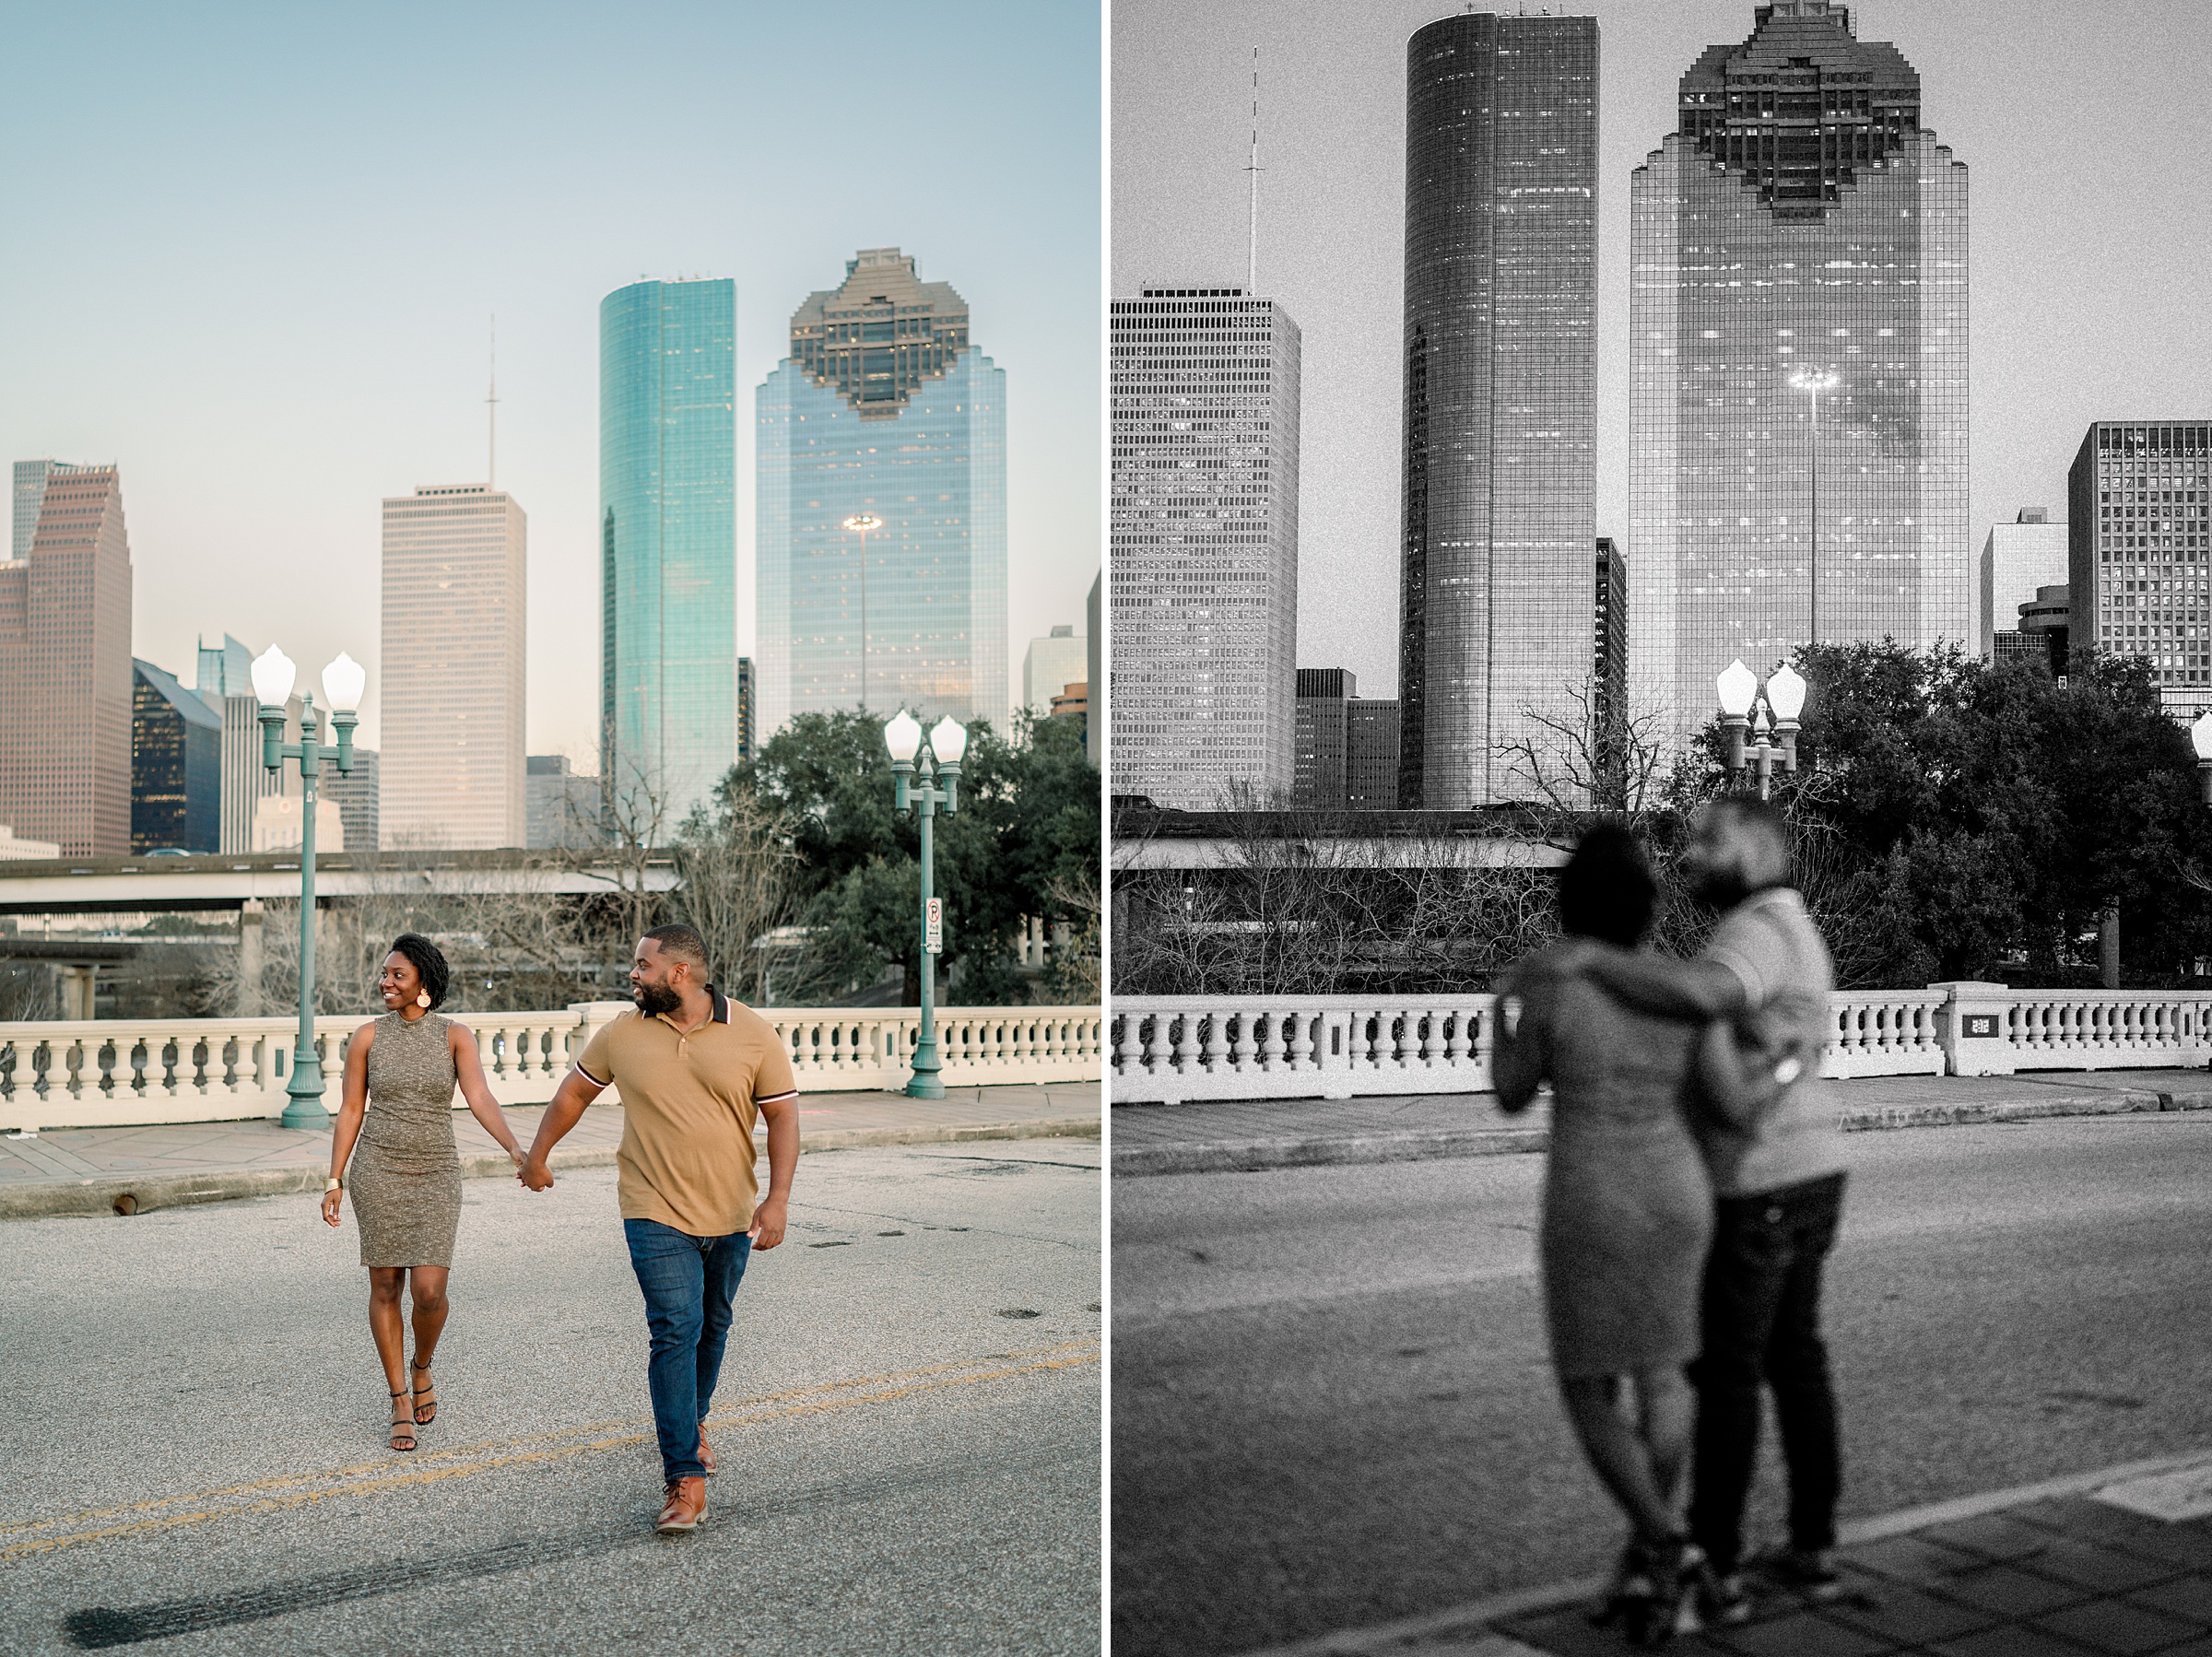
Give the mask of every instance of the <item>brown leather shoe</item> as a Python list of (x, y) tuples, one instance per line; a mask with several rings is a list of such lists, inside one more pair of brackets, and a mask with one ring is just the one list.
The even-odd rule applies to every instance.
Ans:
[(702, 1427), (699, 1433), (698, 1443), (698, 1455), (707, 1477), (716, 1476), (718, 1470), (715, 1457), (704, 1435)]
[(707, 1508), (704, 1479), (700, 1477), (686, 1476), (669, 1482), (665, 1488), (665, 1501), (656, 1522), (656, 1531), (660, 1534), (688, 1533), (695, 1529), (706, 1515)]

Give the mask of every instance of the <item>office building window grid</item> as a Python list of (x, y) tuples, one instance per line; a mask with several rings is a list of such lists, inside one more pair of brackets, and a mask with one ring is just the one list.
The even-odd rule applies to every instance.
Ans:
[(1559, 717), (1586, 674), (1584, 643), (1560, 622), (1583, 605), (1594, 519), (1594, 360), (1597, 28), (1594, 18), (1466, 16), (1445, 18), (1417, 32), (1408, 43), (1401, 701), (1400, 805), (1456, 810), (1529, 792), (1512, 773), (1512, 748), (1532, 733), (1530, 715)]
[(1815, 630), (1813, 398), (1791, 382), (1800, 369), (1835, 376), (1818, 405), (1818, 635), (1826, 641), (1893, 638), (1919, 646), (1967, 639), (1972, 612), (1967, 499), (1967, 169), (1918, 122), (1918, 79), (1892, 47), (1853, 41), (1840, 7), (1797, 0), (1777, 6), (1741, 48), (1712, 47), (1681, 83), (1681, 126), (1631, 177), (1631, 699), (1679, 736), (1711, 712), (1713, 676), (1737, 657), (1763, 672)]
[(2072, 640), (2076, 646), (2092, 643), (2101, 654), (2145, 658), (2161, 687), (2212, 687), (2212, 422), (2099, 422), (2091, 427), (2069, 471), (2069, 601)]
[(1288, 801), (1294, 784), (1300, 334), (1280, 305), (1231, 288), (1151, 288), (1110, 306), (1112, 440), (1110, 594), (1114, 647), (1108, 668), (1116, 791), (1148, 796), (1162, 806), (1215, 809), (1243, 791), (1271, 804)]
[(38, 510), (25, 558), (0, 562), (0, 817), (19, 838), (57, 843), (65, 856), (122, 856), (131, 848), (133, 672), (130, 639), (133, 573), (118, 472), (114, 466), (78, 466), (40, 462)]
[(613, 795), (658, 813), (665, 832), (719, 783), (737, 758), (735, 659), (735, 284), (721, 280), (637, 283), (608, 295), (601, 306), (602, 772)]
[(382, 501), (381, 744), (377, 822), (380, 838), (395, 846), (518, 847), (526, 843), (525, 727), (526, 517), (511, 497), (482, 485), (429, 487)]

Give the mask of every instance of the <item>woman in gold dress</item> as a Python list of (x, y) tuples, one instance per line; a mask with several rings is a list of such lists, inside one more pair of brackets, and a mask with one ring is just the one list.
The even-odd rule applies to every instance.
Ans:
[[(341, 1109), (335, 1124), (330, 1174), (321, 1210), (328, 1225), (340, 1225), (342, 1191), (349, 1187), (361, 1236), (361, 1263), (371, 1273), (370, 1325), (393, 1400), (391, 1448), (398, 1452), (416, 1449), (415, 1428), (434, 1420), (438, 1406), (431, 1373), (432, 1357), (448, 1316), (447, 1285), (461, 1207), (461, 1177), (452, 1122), (453, 1098), (457, 1086), (473, 1114), (520, 1168), (524, 1156), (485, 1080), (475, 1037), (465, 1027), (435, 1013), (448, 988), (449, 970), (441, 951), (426, 937), (408, 933), (394, 940), (379, 979), (386, 1014), (357, 1029), (346, 1052)], [(411, 1288), (416, 1358), (406, 1364), (402, 1296)]]

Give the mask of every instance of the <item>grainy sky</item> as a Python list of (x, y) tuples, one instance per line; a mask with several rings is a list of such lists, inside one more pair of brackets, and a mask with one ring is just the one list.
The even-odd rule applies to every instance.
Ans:
[(121, 463), (135, 573), (135, 650), (191, 681), (194, 634), (278, 642), (312, 674), (343, 648), (371, 667), (363, 740), (377, 740), (380, 498), (486, 476), (487, 322), (499, 315), (499, 475), (529, 514), (529, 747), (594, 761), (597, 685), (597, 307), (605, 292), (644, 276), (715, 275), (737, 281), (739, 645), (752, 645), (752, 392), (782, 355), (791, 311), (862, 246), (899, 245), (970, 302), (975, 343), (1008, 373), (1011, 662), (1017, 674), (1030, 637), (1082, 617), (1100, 559), (1100, 18), (1097, 6), (1011, 0), (853, 1), (823, 9), (762, 0), (382, 0), (365, 6), (127, 0), (90, 8), (6, 0), (0, 137), (8, 182), (0, 241), (0, 457)]
[[(2212, 14), (2202, 0), (1872, 0), (1851, 8), (1860, 39), (1893, 41), (1922, 74), (1924, 119), (1970, 168), (1972, 548), (1993, 523), (2033, 503), (2065, 516), (2065, 471), (2092, 418), (2212, 418), (2212, 197), (2202, 174), (2212, 147)], [(1450, 8), (1432, 0), (1115, 0), (1112, 29), (1112, 295), (1167, 278), (1241, 281), (1246, 266), (1250, 53), (1262, 49), (1259, 290), (1285, 303), (1303, 339), (1299, 664), (1353, 668), (1363, 696), (1395, 694), (1405, 40)], [(1739, 41), (1752, 30), (1751, 0), (1593, 0), (1566, 9), (1600, 19), (1597, 531), (1628, 539), (1628, 188), (1630, 172), (1674, 128), (1677, 81), (1706, 43)]]

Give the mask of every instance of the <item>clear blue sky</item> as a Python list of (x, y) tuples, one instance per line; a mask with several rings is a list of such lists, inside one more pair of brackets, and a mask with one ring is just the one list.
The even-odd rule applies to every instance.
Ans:
[(135, 652), (190, 679), (194, 633), (278, 642), (311, 673), (343, 648), (371, 666), (364, 738), (375, 741), (380, 498), (486, 473), (486, 325), (499, 315), (499, 478), (529, 513), (529, 747), (594, 762), (597, 675), (597, 304), (606, 291), (647, 275), (734, 276), (738, 292), (740, 648), (752, 645), (751, 392), (782, 355), (790, 311), (861, 246), (900, 245), (970, 302), (975, 343), (1008, 372), (1011, 664), (1054, 621), (1080, 624), (1100, 552), (1100, 20), (1095, 5), (953, 0), (925, 7), (859, 0), (831, 7), (746, 4), (253, 6), (6, 6), (7, 94), (0, 116), (9, 183), (0, 269), (0, 456), (121, 464), (135, 567)]

